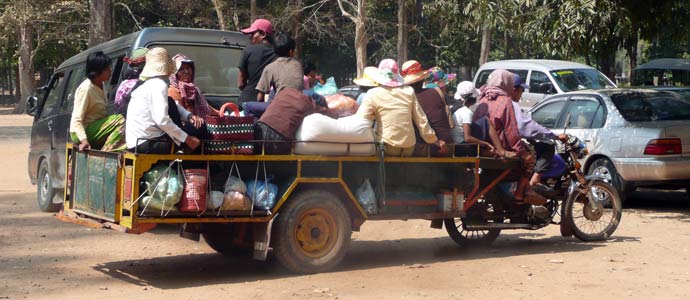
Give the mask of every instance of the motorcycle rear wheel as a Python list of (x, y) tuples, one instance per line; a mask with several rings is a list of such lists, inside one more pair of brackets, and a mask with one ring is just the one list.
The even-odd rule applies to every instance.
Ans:
[(573, 235), (583, 241), (600, 241), (608, 239), (619, 226), (622, 215), (622, 206), (621, 199), (616, 189), (609, 183), (602, 181), (594, 181), (591, 187), (596, 205), (592, 207), (587, 195), (576, 192), (576, 194), (568, 198), (565, 204), (565, 210), (564, 217), (571, 227)]
[(446, 230), (453, 241), (463, 247), (483, 247), (490, 246), (498, 237), (501, 231), (500, 229), (480, 230), (465, 230), (463, 227), (463, 220), (460, 218), (450, 218), (444, 219), (444, 223)]

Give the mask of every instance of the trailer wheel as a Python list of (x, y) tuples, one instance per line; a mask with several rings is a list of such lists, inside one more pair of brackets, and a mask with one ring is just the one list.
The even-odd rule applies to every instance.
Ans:
[(203, 224), (203, 231), (202, 235), (207, 244), (215, 251), (228, 257), (249, 257), (251, 254), (251, 250), (237, 245), (233, 243), (234, 234), (236, 233), (234, 229), (235, 224)]
[(298, 273), (314, 273), (326, 271), (334, 267), (343, 259), (350, 242), (352, 229), (351, 220), (347, 210), (334, 194), (319, 190), (308, 190), (293, 196), (281, 210), (276, 218), (273, 231), (273, 246), (275, 255), (279, 262), (290, 271)]

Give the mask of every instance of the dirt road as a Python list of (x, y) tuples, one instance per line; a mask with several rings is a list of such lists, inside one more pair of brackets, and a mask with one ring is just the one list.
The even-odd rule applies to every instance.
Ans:
[(95, 230), (59, 221), (49, 214), (39, 212), (36, 206), (35, 187), (30, 184), (26, 171), (27, 138), (18, 132), (25, 132), (30, 122), (26, 117), (0, 116), (0, 134), (3, 138), (0, 155), (3, 159), (0, 186), (0, 299), (323, 299), (623, 299), (688, 299), (690, 292), (690, 203), (685, 192), (638, 192), (629, 201), (619, 229), (610, 241), (599, 243), (583, 243), (571, 238), (561, 238), (556, 227), (533, 231), (515, 231), (503, 233), (492, 248), (481, 250), (459, 249), (442, 230), (430, 229), (427, 221), (368, 222), (353, 236), (354, 240), (343, 264), (333, 272), (307, 276), (291, 275), (272, 262), (258, 262), (225, 258), (203, 244), (179, 238), (175, 227), (161, 227), (143, 235), (129, 235), (107, 230)]

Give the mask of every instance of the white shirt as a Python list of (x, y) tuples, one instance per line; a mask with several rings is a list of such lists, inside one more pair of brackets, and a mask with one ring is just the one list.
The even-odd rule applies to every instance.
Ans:
[(453, 114), (453, 119), (456, 125), (455, 127), (451, 129), (451, 136), (454, 143), (464, 143), (465, 139), (464, 138), (464, 133), (463, 124), (471, 124), (472, 122), (473, 113), (471, 109), (466, 106), (464, 106), (457, 110)]
[[(165, 81), (158, 77), (148, 79), (138, 88), (131, 93), (131, 97), (127, 111), (126, 122), (126, 143), (128, 148), (133, 148), (149, 139), (161, 137), (164, 134), (168, 134), (176, 144), (180, 144), (186, 140), (187, 136), (185, 132), (172, 122), (168, 113), (168, 86)], [(176, 105), (182, 119), (189, 119), (190, 113), (180, 106)]]

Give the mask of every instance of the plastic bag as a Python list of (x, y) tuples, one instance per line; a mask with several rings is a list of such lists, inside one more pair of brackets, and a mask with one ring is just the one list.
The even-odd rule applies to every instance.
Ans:
[(224, 193), (227, 193), (231, 191), (236, 191), (244, 194), (245, 193), (247, 192), (247, 187), (246, 185), (240, 178), (236, 176), (230, 175), (226, 181), (225, 185), (224, 186)]
[(339, 117), (344, 117), (352, 115), (356, 113), (359, 106), (355, 100), (342, 94), (338, 94), (330, 95), (325, 97), (328, 104), (329, 110), (334, 113)]
[(230, 191), (225, 194), (220, 211), (251, 211), (251, 202), (248, 197), (244, 194), (237, 191)]
[(247, 182), (248, 191), (247, 192), (249, 198), (253, 200), (254, 207), (261, 210), (270, 210), (275, 204), (278, 191), (277, 185), (270, 183), (270, 179), (266, 180), (251, 180)]
[(170, 165), (160, 164), (154, 165), (144, 176), (144, 183), (146, 187), (147, 196), (142, 199), (142, 206), (145, 212), (159, 211), (161, 216), (174, 209), (174, 206), (180, 202), (182, 196), (184, 179), (178, 169), (172, 168), (172, 162)]
[(333, 77), (329, 77), (326, 81), (326, 83), (322, 85), (321, 83), (316, 83), (316, 84), (313, 89), (314, 92), (323, 96), (332, 95), (338, 93), (338, 88)]
[(224, 193), (220, 191), (212, 191), (208, 194), (206, 203), (207, 205), (207, 209), (210, 210), (214, 210), (219, 208), (223, 203), (224, 197)]
[(377, 208), (376, 201), (376, 197), (372, 186), (369, 179), (367, 177), (356, 191), (356, 196), (360, 204), (367, 214), (376, 214)]

